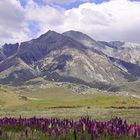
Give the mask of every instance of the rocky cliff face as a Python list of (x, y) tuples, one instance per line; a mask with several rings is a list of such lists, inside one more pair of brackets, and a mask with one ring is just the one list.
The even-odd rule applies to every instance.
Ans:
[(140, 44), (131, 43), (127, 42), (123, 42), (116, 41), (112, 42), (98, 42), (100, 43), (106, 46), (105, 47), (105, 48), (102, 49), (103, 52), (109, 56), (111, 56), (122, 60), (127, 62), (136, 64), (140, 66)]
[(0, 48), (0, 83), (14, 83), (18, 81), (25, 81), (37, 77), (43, 77), (49, 80), (56, 81), (63, 81), (80, 83), (92, 85), (97, 85), (94, 83), (102, 83), (107, 84), (126, 81), (131, 80), (137, 80), (140, 76), (140, 56), (138, 55), (140, 51), (140, 45), (136, 44), (121, 42), (110, 42), (96, 41), (85, 34), (75, 31), (69, 31), (62, 34), (53, 31), (49, 31), (38, 38), (20, 44), (6, 44)]

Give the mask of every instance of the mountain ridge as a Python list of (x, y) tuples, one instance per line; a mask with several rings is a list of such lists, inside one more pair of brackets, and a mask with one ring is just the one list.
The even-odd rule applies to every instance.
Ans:
[[(39, 76), (43, 77), (50, 80), (73, 82), (75, 79), (77, 83), (81, 81), (91, 84), (95, 82), (100, 83), (107, 84), (130, 81), (134, 80), (138, 80), (140, 76), (140, 56), (135, 54), (139, 54), (140, 50), (140, 44), (135, 44), (120, 42), (109, 42), (97, 41), (93, 39), (87, 35), (78, 31), (71, 31), (65, 32), (61, 34), (54, 31), (49, 31), (36, 39), (20, 43), (12, 44), (6, 44), (1, 47), (0, 52), (0, 74), (3, 76), (0, 76), (0, 83), (13, 83), (19, 81), (26, 81)], [(18, 68), (16, 63), (18, 60)], [(15, 67), (15, 72), (13, 68), (10, 67)], [(53, 77), (52, 79), (49, 77)]]

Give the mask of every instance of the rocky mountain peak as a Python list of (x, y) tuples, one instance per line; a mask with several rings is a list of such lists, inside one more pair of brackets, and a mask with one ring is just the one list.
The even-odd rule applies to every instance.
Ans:
[(28, 80), (39, 76), (44, 77), (48, 80), (63, 81), (81, 83), (92, 86), (97, 86), (101, 88), (102, 84), (97, 84), (98, 82), (109, 83), (124, 82), (130, 80), (137, 80), (140, 76), (140, 59), (139, 52), (140, 54), (140, 49), (136, 49), (130, 46), (138, 46), (132, 43), (127, 45), (133, 49), (123, 49), (127, 43), (116, 41), (109, 42), (101, 41), (96, 41), (87, 35), (78, 31), (69, 31), (62, 34), (49, 30), (48, 32), (42, 35), (38, 38), (18, 44), (5, 44), (0, 50), (0, 82), (2, 81), (8, 83), (9, 79), (19, 81), (23, 79)]
[(49, 31), (41, 35), (38, 39), (39, 39), (43, 40), (48, 38), (52, 36), (52, 37), (56, 37), (62, 35), (54, 31), (50, 30)]
[(113, 41), (109, 42), (110, 46), (111, 44), (113, 48), (118, 48), (124, 45), (126, 43), (122, 41)]
[(69, 30), (71, 31), (64, 32), (63, 35), (67, 36), (75, 40), (88, 47), (92, 47), (96, 46), (97, 42), (89, 36), (81, 32), (77, 31)]

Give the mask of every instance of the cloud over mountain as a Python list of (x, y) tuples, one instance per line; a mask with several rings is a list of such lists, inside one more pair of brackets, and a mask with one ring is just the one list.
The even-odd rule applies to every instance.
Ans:
[[(5, 42), (15, 42), (25, 40), (33, 34), (37, 36), (49, 30), (54, 30), (58, 32), (63, 32), (69, 30), (78, 30), (83, 32), (91, 36), (97, 40), (122, 40), (132, 42), (139, 42), (140, 31), (139, 27), (140, 23), (140, 2), (125, 0), (113, 0), (97, 4), (93, 2), (87, 2), (80, 4), (78, 8), (65, 9), (59, 5), (50, 5), (46, 3), (42, 5), (40, 5), (32, 0), (28, 0), (24, 7), (21, 6), (19, 1), (13, 0), (5, 1), (0, 3), (0, 44), (3, 44)], [(67, 0), (63, 0), (62, 3), (68, 2)], [(38, 26), (33, 26), (34, 24), (29, 23), (34, 23)], [(51, 2), (55, 2), (52, 0), (48, 1)]]

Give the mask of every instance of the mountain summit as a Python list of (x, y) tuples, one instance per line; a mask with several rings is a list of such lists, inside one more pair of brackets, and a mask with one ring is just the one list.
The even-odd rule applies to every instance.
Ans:
[(77, 31), (69, 31), (62, 34), (53, 31), (49, 31), (39, 37), (39, 38), (24, 42), (20, 44), (7, 44), (3, 45), (0, 49), (0, 83), (12, 83), (30, 80), (36, 77), (43, 77), (48, 80), (72, 82), (85, 84), (90, 86), (97, 85), (94, 83), (101, 83), (108, 84), (113, 83), (122, 82), (139, 79), (140, 75), (140, 45), (131, 43), (121, 42), (114, 42), (96, 41), (87, 35)]

